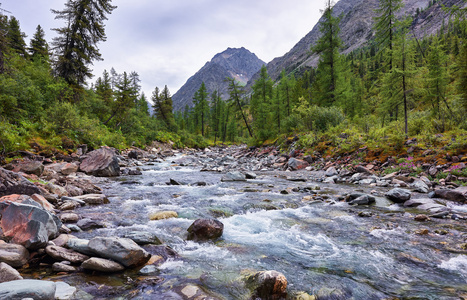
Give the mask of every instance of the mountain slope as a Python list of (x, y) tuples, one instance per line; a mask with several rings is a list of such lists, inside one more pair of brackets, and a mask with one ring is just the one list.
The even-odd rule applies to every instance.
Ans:
[(179, 89), (172, 97), (174, 110), (179, 111), (184, 109), (187, 104), (191, 108), (193, 104), (193, 97), (196, 92), (204, 81), (209, 94), (216, 90), (218, 90), (224, 100), (228, 97), (228, 83), (224, 82), (226, 77), (233, 77), (245, 85), (249, 80), (265, 63), (254, 54), (242, 47), (243, 48), (229, 48), (223, 52), (214, 56), (212, 60), (208, 62)]

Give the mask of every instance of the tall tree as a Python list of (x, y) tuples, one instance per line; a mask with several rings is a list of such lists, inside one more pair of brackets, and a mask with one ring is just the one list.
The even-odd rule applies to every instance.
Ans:
[(255, 130), (255, 136), (261, 140), (265, 140), (272, 134), (271, 129), (271, 125), (270, 121), (271, 115), (271, 108), (273, 96), (273, 83), (272, 79), (268, 75), (266, 66), (263, 65), (260, 71), (260, 77), (257, 79), (252, 87), (253, 92), (251, 98), (250, 107), (250, 111), (253, 118), (253, 122)]
[[(248, 123), (244, 112), (243, 111), (243, 107), (241, 99), (241, 95), (243, 91), (236, 80), (232, 78), (225, 79), (229, 82), (229, 86), (230, 102), (237, 107), (237, 111), (241, 114), (243, 120), (250, 136), (250, 137), (254, 137), (251, 129)], [(228, 105), (226, 115), (226, 123), (225, 125), (227, 126), (229, 115), (228, 117), (229, 111), (229, 109), (228, 111), (230, 105)]]
[(113, 102), (112, 114), (104, 123), (105, 125), (109, 123), (113, 118), (117, 117), (116, 127), (118, 127), (120, 124), (126, 117), (130, 111), (135, 105), (136, 100), (135, 97), (135, 93), (132, 86), (132, 83), (126, 71), (125, 73), (124, 71), (121, 81), (116, 85), (115, 98)]
[(157, 86), (152, 94), (151, 101), (152, 99), (153, 105), (154, 113), (157, 119), (161, 120), (166, 126), (168, 130), (176, 131), (176, 126), (175, 121), (172, 110), (173, 110), (172, 105), (172, 100), (170, 92), (166, 84), (162, 92)]
[(44, 31), (40, 25), (38, 25), (32, 39), (31, 39), (30, 43), (29, 52), (33, 60), (34, 59), (39, 58), (43, 58), (48, 59), (49, 55), (49, 49), (47, 41), (45, 39), (45, 35)]
[(4, 63), (5, 55), (8, 49), (7, 35), (8, 29), (8, 18), (4, 15), (2, 14), (2, 10), (0, 7), (0, 74), (4, 73)]
[(102, 60), (101, 55), (97, 47), (98, 43), (106, 40), (104, 21), (107, 17), (116, 7), (111, 5), (111, 0), (68, 0), (63, 10), (51, 10), (56, 15), (56, 19), (63, 19), (67, 24), (63, 27), (54, 29), (59, 35), (53, 39), (53, 44), (57, 57), (55, 64), (55, 71), (58, 76), (64, 78), (68, 83), (77, 87), (81, 87), (85, 84), (85, 80), (92, 77), (90, 66), (94, 60)]
[(15, 17), (11, 16), (9, 22), (9, 26), (7, 34), (7, 38), (9, 45), (10, 48), (17, 53), (23, 56), (27, 56), (26, 49), (26, 44), (24, 40), (26, 36), (22, 31), (21, 33), (20, 24), (19, 22)]
[(339, 50), (341, 46), (342, 42), (339, 36), (340, 29), (339, 26), (340, 18), (333, 16), (333, 4), (331, 0), (327, 0), (320, 25), (320, 29), (321, 35), (316, 44), (311, 48), (312, 52), (320, 55), (317, 71), (318, 75), (316, 83), (316, 86), (319, 91), (317, 94), (321, 103), (325, 105), (331, 105), (334, 103), (336, 96), (336, 88), (338, 77)]
[(201, 128), (201, 132), (202, 136), (205, 136), (205, 126), (207, 122), (208, 117), (209, 107), (207, 99), (208, 97), (208, 93), (204, 82), (203, 81), (199, 89), (195, 92), (194, 97), (194, 105), (195, 119), (195, 123)]

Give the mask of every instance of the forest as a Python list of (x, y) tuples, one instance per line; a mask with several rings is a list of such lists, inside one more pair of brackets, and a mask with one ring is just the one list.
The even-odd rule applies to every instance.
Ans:
[[(309, 52), (320, 55), (317, 68), (297, 69), (290, 73), (283, 72), (280, 79), (274, 83), (263, 66), (259, 78), (248, 91), (233, 79), (228, 78), (230, 97), (223, 100), (217, 92), (208, 95), (204, 82), (194, 96), (194, 107), (180, 112), (173, 112), (171, 94), (167, 86), (155, 89), (149, 97), (141, 92), (140, 79), (136, 71), (128, 70), (120, 73), (113, 69), (104, 72), (90, 85), (92, 61), (102, 60), (97, 44), (106, 40), (104, 22), (116, 7), (107, 1), (68, 1), (62, 11), (52, 10), (57, 18), (65, 20), (64, 26), (55, 30), (58, 34), (49, 45), (40, 24), (27, 46), (18, 20), (1, 9), (0, 22), (0, 155), (2, 159), (14, 157), (21, 150), (33, 150), (49, 157), (57, 153), (72, 153), (80, 143), (93, 148), (105, 145), (121, 149), (133, 146), (144, 147), (154, 141), (173, 143), (174, 147), (204, 147), (217, 144), (246, 143), (253, 146), (293, 144), (298, 148), (324, 152), (330, 155), (341, 155), (366, 147), (386, 152), (403, 151), (407, 140), (418, 139), (421, 150), (440, 146), (447, 151), (458, 152), (467, 150), (467, 31), (466, 10), (455, 7), (445, 8), (448, 19), (437, 34), (418, 39), (412, 34), (413, 15), (397, 18), (403, 0), (381, 0), (374, 23), (374, 36), (365, 47), (344, 55), (339, 34), (339, 17), (334, 16), (332, 2), (327, 0), (320, 27), (321, 37)], [(441, 5), (434, 0), (430, 5)]]

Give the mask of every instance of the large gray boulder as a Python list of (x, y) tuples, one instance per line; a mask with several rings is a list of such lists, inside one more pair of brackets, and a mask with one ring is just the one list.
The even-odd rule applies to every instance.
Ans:
[(0, 167), (0, 197), (5, 195), (16, 194), (24, 195), (41, 194), (41, 190), (35, 185), (19, 174), (5, 169)]
[(29, 256), (29, 252), (24, 246), (16, 244), (10, 244), (0, 241), (0, 262), (4, 262), (13, 267), (20, 268), (28, 262)]
[(55, 300), (56, 284), (51, 281), (47, 281), (24, 279), (26, 280), (17, 280), (8, 282), (0, 283), (0, 299), (21, 299), (30, 298), (36, 300)]
[(462, 186), (452, 190), (448, 189), (445, 189), (435, 190), (435, 197), (442, 198), (448, 200), (464, 203), (466, 203), (467, 201), (467, 186)]
[(120, 175), (120, 169), (117, 157), (115, 153), (112, 149), (105, 147), (101, 148), (88, 153), (85, 158), (80, 165), (80, 170), (84, 172), (89, 175), (93, 175), (99, 177), (112, 177)]
[(406, 201), (410, 199), (411, 195), (410, 191), (405, 189), (398, 188), (394, 188), (386, 193), (385, 196), (390, 200), (396, 203), (403, 203)]
[(147, 252), (132, 240), (131, 239), (114, 237), (95, 237), (89, 241), (88, 246), (90, 250), (94, 252), (98, 255), (104, 258), (108, 258), (118, 262), (125, 266), (130, 268), (145, 264), (150, 258), (150, 254)]
[(57, 237), (62, 224), (58, 217), (45, 210), (40, 205), (36, 206), (27, 204), (6, 202), (2, 202), (0, 205), (0, 213), (3, 217), (0, 221), (0, 226), (4, 236), (12, 241), (13, 243), (22, 245), (29, 249), (37, 249), (46, 246), (48, 240)]

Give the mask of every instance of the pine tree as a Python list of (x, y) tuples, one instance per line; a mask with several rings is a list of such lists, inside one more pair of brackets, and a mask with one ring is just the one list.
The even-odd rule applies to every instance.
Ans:
[(154, 113), (157, 119), (161, 120), (166, 126), (168, 130), (176, 131), (177, 130), (175, 121), (172, 110), (173, 110), (172, 105), (172, 100), (169, 89), (168, 90), (167, 84), (161, 92), (157, 86), (153, 92), (151, 99), (154, 104), (153, 105)]
[(208, 118), (209, 107), (208, 102), (207, 100), (208, 96), (207, 90), (204, 82), (203, 81), (199, 89), (195, 92), (194, 97), (194, 106), (195, 120), (195, 124), (197, 124), (201, 129), (201, 133), (204, 138), (205, 135), (205, 126), (207, 122)]
[(9, 45), (10, 48), (17, 53), (23, 56), (27, 56), (26, 49), (26, 44), (24, 40), (26, 36), (23, 32), (21, 32), (19, 21), (14, 17), (10, 17), (9, 24), (9, 26), (7, 34), (7, 38)]
[(113, 93), (110, 75), (109, 74), (106, 69), (103, 72), (103, 76), (98, 78), (96, 81), (95, 88), (96, 93), (104, 102), (107, 106), (110, 106), (113, 100)]
[(260, 71), (260, 76), (255, 82), (252, 87), (253, 92), (251, 98), (250, 107), (250, 111), (253, 118), (253, 123), (255, 130), (255, 136), (260, 140), (265, 140), (272, 135), (271, 128), (271, 110), (273, 95), (273, 83), (272, 79), (268, 75), (266, 66), (263, 65)]
[(28, 49), (32, 59), (41, 58), (48, 59), (49, 57), (49, 49), (48, 44), (45, 39), (45, 35), (44, 31), (40, 25), (38, 25), (36, 29), (36, 31), (31, 40), (29, 49)]
[(106, 14), (110, 14), (116, 7), (111, 5), (111, 0), (68, 0), (63, 11), (51, 10), (56, 15), (56, 19), (62, 19), (66, 21), (66, 26), (54, 30), (59, 34), (53, 41), (54, 48), (57, 56), (55, 63), (55, 71), (58, 76), (64, 78), (66, 82), (79, 88), (85, 84), (85, 80), (92, 77), (90, 66), (94, 60), (102, 60), (101, 55), (97, 47), (98, 43), (106, 40), (104, 25), (104, 20), (108, 20)]
[(135, 97), (135, 92), (132, 86), (132, 83), (127, 73), (124, 71), (121, 81), (116, 85), (115, 98), (113, 104), (112, 113), (110, 117), (104, 122), (105, 125), (109, 123), (113, 118), (117, 117), (116, 128), (123, 122), (130, 111), (135, 105), (136, 100)]
[(327, 106), (331, 105), (335, 102), (339, 68), (339, 52), (342, 42), (339, 36), (340, 29), (339, 26), (340, 18), (333, 16), (333, 4), (331, 0), (327, 0), (320, 25), (321, 36), (312, 48), (312, 52), (320, 55), (317, 71), (318, 75), (315, 84), (316, 95), (320, 104)]

